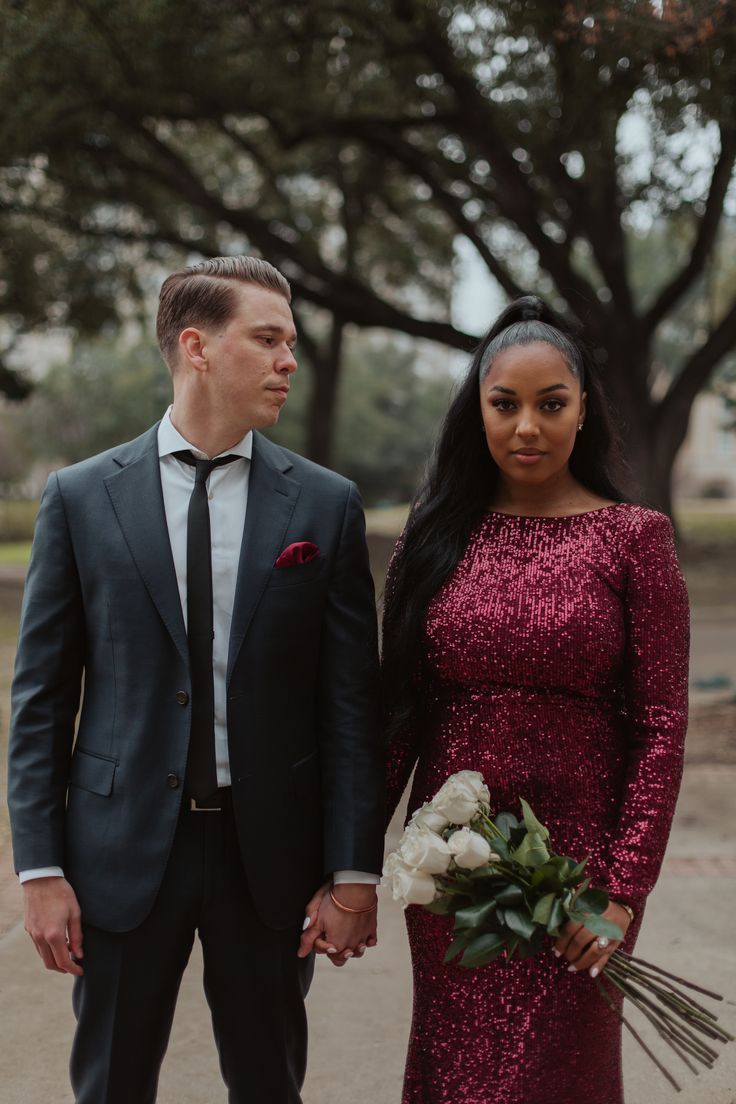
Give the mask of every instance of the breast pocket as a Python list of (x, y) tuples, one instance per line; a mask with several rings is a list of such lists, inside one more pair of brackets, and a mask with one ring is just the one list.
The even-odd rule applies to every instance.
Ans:
[(323, 574), (326, 561), (323, 555), (307, 563), (293, 565), (288, 567), (274, 568), (268, 583), (269, 589), (278, 589), (285, 587), (301, 585), (319, 580)]

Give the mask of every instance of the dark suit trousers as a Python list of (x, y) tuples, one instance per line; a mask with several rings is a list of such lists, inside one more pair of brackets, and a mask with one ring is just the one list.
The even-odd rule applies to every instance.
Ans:
[(244, 878), (232, 812), (182, 812), (162, 885), (151, 913), (140, 927), (123, 934), (84, 927), (84, 977), (75, 980), (73, 1002), (77, 1025), (71, 1060), (71, 1078), (77, 1104), (148, 1104), (156, 1099), (159, 1071), (167, 1046), (181, 978), (198, 932), (204, 957), (204, 987), (230, 1104), (299, 1104), (306, 1063), (307, 1034), (304, 1001), (313, 972), (313, 959), (298, 959), (296, 953), (301, 932), (295, 928), (279, 931), (266, 927), (257, 916)]

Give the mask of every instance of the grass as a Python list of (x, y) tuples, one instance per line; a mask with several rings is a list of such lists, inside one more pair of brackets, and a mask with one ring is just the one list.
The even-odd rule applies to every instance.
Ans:
[(717, 512), (713, 510), (703, 509), (682, 508), (675, 510), (675, 518), (684, 539), (691, 542), (724, 543), (730, 542), (736, 544), (736, 513)]
[(39, 505), (38, 500), (16, 500), (0, 499), (0, 543), (23, 542), (30, 541)]
[(25, 566), (28, 562), (30, 556), (31, 544), (30, 540), (20, 542), (10, 542), (0, 544), (0, 565), (17, 566)]

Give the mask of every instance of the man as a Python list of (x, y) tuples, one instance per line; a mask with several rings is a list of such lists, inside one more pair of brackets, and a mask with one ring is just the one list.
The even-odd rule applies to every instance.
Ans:
[[(172, 372), (174, 400), (161, 422), (138, 439), (50, 476), (39, 513), (24, 600), (12, 704), (9, 792), (15, 859), (25, 894), (26, 926), (47, 968), (75, 975), (73, 1001), (77, 1022), (70, 1070), (77, 1104), (145, 1104), (154, 1100), (181, 976), (197, 932), (202, 943), (205, 987), (229, 1101), (243, 1104), (298, 1103), (307, 1054), (304, 1000), (313, 968), (312, 949), (332, 952), (337, 965), (376, 942), (375, 888), (382, 850), (382, 766), (376, 716), (376, 623), (360, 499), (352, 483), (270, 443), (255, 430), (277, 422), (296, 367), (289, 285), (276, 269), (254, 257), (215, 258), (168, 277), (161, 290), (157, 327), (162, 353)], [(329, 893), (314, 893), (326, 877), (334, 880)]]

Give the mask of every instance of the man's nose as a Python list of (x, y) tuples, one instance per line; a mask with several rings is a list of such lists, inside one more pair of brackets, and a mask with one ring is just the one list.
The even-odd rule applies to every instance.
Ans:
[(286, 372), (290, 374), (296, 371), (298, 366), (293, 351), (287, 348), (279, 358), (276, 367), (279, 372)]

